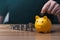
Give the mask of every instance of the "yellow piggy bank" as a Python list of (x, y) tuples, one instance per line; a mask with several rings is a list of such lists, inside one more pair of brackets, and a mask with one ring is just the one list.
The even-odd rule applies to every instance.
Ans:
[(35, 22), (35, 28), (37, 32), (43, 32), (44, 33), (51, 32), (51, 27), (52, 23), (51, 22), (48, 18), (47, 16), (42, 17), (36, 16), (35, 19), (36, 19)]

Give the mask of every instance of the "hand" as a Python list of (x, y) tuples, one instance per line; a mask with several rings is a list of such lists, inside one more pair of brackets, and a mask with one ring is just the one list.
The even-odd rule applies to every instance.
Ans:
[(56, 1), (50, 0), (43, 6), (43, 7), (41, 11), (41, 13), (46, 13), (47, 11), (48, 14), (59, 15), (60, 15), (60, 6)]

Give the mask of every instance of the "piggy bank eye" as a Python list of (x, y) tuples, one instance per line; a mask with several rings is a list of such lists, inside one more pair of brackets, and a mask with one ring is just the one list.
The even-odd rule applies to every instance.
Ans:
[(37, 20), (37, 22), (38, 22), (38, 21)]

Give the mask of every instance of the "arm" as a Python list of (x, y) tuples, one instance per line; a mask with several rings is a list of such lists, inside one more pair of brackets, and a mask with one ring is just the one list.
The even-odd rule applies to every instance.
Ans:
[(4, 23), (3, 22), (3, 16), (0, 16), (0, 24)]

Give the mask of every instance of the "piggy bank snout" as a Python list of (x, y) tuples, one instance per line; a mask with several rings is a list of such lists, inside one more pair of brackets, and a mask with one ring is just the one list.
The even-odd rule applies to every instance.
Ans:
[(40, 27), (44, 25), (38, 25), (36, 26), (40, 26)]

